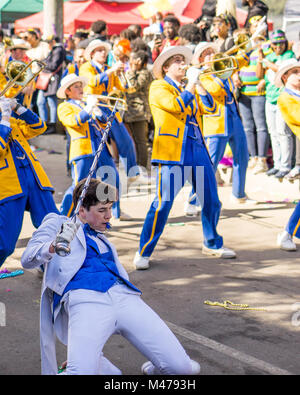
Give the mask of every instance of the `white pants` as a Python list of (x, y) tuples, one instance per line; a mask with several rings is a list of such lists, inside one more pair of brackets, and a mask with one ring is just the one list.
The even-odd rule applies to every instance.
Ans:
[(146, 304), (142, 300), (139, 295), (133, 293), (124, 285), (115, 285), (104, 293), (82, 289), (70, 291), (65, 304), (65, 309), (69, 317), (68, 330), (68, 341), (67, 374), (93, 375), (98, 374), (120, 374), (120, 370), (103, 357), (102, 350), (106, 342), (112, 334), (119, 333), (134, 345), (155, 367), (155, 374), (168, 374), (185, 375), (192, 374), (192, 362), (175, 336), (159, 316)]

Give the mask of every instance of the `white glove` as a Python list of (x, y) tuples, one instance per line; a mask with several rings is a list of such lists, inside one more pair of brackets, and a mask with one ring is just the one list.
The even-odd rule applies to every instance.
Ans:
[(98, 100), (96, 96), (92, 95), (88, 95), (87, 98), (86, 103), (86, 107), (85, 105), (84, 110), (90, 114), (92, 113), (95, 106), (97, 106), (98, 102)]
[(57, 235), (55, 240), (54, 245), (57, 245), (59, 243), (64, 243), (69, 244), (74, 238), (80, 225), (79, 223), (74, 223), (73, 221), (69, 220), (63, 223), (60, 231)]
[(187, 70), (186, 76), (188, 80), (188, 83), (193, 85), (198, 83), (199, 81), (199, 75), (201, 74), (201, 70), (200, 69), (193, 66)]
[(266, 22), (266, 17), (263, 17), (260, 21), (255, 31), (251, 37), (251, 40), (255, 39), (256, 37), (262, 35), (266, 30), (267, 32), (268, 26)]
[(124, 63), (120, 62), (122, 61), (118, 61), (109, 69), (111, 73), (112, 72), (116, 72), (120, 70), (124, 71)]
[(13, 111), (19, 115), (20, 115), (27, 111), (27, 108), (26, 108), (20, 104), (18, 103), (16, 99), (11, 99), (11, 107), (12, 111)]
[(97, 117), (101, 117), (103, 114), (102, 110), (98, 107), (95, 107), (93, 110), (93, 115)]
[(2, 115), (2, 117), (10, 117), (11, 115), (12, 110), (11, 105), (11, 100), (10, 98), (2, 97), (0, 99), (0, 108)]

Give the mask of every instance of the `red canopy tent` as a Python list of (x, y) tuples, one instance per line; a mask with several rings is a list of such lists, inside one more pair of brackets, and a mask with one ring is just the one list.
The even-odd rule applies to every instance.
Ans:
[[(78, 28), (88, 29), (93, 21), (101, 19), (107, 22), (109, 34), (117, 34), (122, 30), (133, 24), (140, 24), (143, 28), (149, 25), (149, 20), (143, 18), (138, 7), (145, 3), (141, 2), (123, 2), (111, 1), (113, 2), (94, 0), (80, 1), (66, 1), (64, 4), (64, 34), (74, 34)], [(179, 18), (182, 24), (191, 23), (200, 15), (205, 0), (172, 0), (172, 12)], [(17, 33), (32, 27), (37, 27), (43, 30), (43, 13), (39, 12), (28, 17), (20, 19), (15, 21), (15, 32)], [(246, 18), (246, 12), (238, 8), (237, 15), (239, 24), (242, 25)]]

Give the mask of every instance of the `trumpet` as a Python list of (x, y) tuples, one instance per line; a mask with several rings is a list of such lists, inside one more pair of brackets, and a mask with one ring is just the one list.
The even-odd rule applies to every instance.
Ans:
[(133, 86), (129, 79), (127, 77), (125, 72), (120, 72), (120, 74), (118, 76), (120, 80), (121, 84), (123, 87), (125, 92), (131, 94), (129, 93), (134, 93), (136, 90)]
[[(7, 76), (9, 80), (0, 94), (0, 97), (4, 96), (4, 95), (14, 84), (22, 86), (22, 89), (15, 93), (15, 95), (11, 98), (14, 98), (26, 87), (31, 83), (40, 72), (44, 69), (46, 65), (42, 62), (37, 60), (33, 60), (27, 64), (21, 61), (14, 60), (7, 63), (5, 71)], [(39, 66), (39, 70), (33, 74), (31, 70), (31, 65), (36, 62)]]

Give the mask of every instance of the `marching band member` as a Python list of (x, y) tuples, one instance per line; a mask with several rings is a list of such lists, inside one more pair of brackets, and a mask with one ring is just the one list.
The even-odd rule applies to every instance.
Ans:
[(85, 49), (83, 48), (76, 48), (74, 52), (74, 60), (73, 62), (68, 64), (64, 71), (62, 75), (62, 78), (69, 74), (76, 74), (78, 77), (79, 75), (79, 70), (82, 64), (84, 64), (86, 61), (84, 55)]
[[(31, 269), (41, 264), (46, 267), (41, 298), (40, 334), (42, 374), (57, 375), (56, 337), (67, 346), (66, 375), (121, 375), (121, 371), (103, 356), (103, 348), (112, 334), (120, 334), (150, 360), (141, 365), (143, 374), (186, 375), (198, 374), (200, 370), (199, 363), (191, 359), (175, 336), (165, 323), (141, 298), (141, 291), (131, 283), (126, 271), (119, 260), (116, 248), (104, 234), (111, 216), (111, 207), (116, 195), (116, 190), (110, 185), (102, 183), (99, 179), (91, 179), (75, 222), (69, 220), (61, 215), (49, 214), (30, 240), (22, 258), (22, 267)], [(62, 257), (55, 253), (55, 243), (66, 241), (71, 247), (70, 255)], [(82, 180), (74, 189), (74, 206), (76, 206), (86, 181)]]
[(28, 140), (42, 134), (46, 129), (45, 123), (34, 113), (30, 110), (23, 107), (14, 100), (7, 98), (0, 98), (1, 119), (0, 124), (0, 181), (1, 185), (0, 192), (0, 266), (4, 263), (5, 259), (14, 252), (15, 246), (22, 228), (23, 218), (25, 210), (30, 212), (33, 225), (39, 227), (45, 215), (51, 212), (58, 213), (52, 194), (54, 190), (45, 172), (37, 158), (31, 149)]
[[(245, 191), (245, 185), (249, 154), (246, 137), (239, 112), (235, 94), (235, 88), (231, 77), (226, 78), (225, 74), (222, 79), (213, 74), (207, 74), (200, 78), (206, 90), (212, 95), (216, 103), (216, 109), (214, 113), (203, 115), (203, 132), (206, 139), (214, 170), (216, 171), (218, 165), (224, 154), (227, 143), (230, 145), (233, 156), (233, 171), (232, 192), (231, 201), (238, 204), (253, 203), (256, 202), (247, 198)], [(198, 44), (193, 55), (192, 64), (197, 65), (204, 62), (211, 62), (215, 53), (217, 52), (213, 43), (203, 42)], [(241, 52), (235, 57), (238, 65), (238, 69), (247, 64), (249, 59), (244, 52)], [(189, 208), (193, 205), (197, 205), (196, 199), (191, 200)]]
[[(85, 57), (87, 61), (80, 67), (79, 74), (81, 76), (87, 78), (88, 81), (84, 91), (88, 94), (101, 95), (107, 95), (115, 89), (118, 91), (124, 91), (124, 88), (121, 83), (117, 73), (124, 70), (124, 64), (119, 60), (113, 67), (109, 68), (105, 63), (110, 48), (109, 44), (100, 40), (92, 40), (85, 50)], [(130, 179), (136, 178), (137, 174), (136, 170), (137, 168), (135, 148), (133, 141), (123, 123), (119, 113), (117, 115), (113, 122), (110, 134), (109, 136), (115, 141), (120, 157), (124, 165), (127, 176)], [(100, 105), (98, 106), (104, 114), (109, 115), (111, 110)], [(135, 170), (134, 174), (131, 173)]]
[[(300, 63), (295, 59), (288, 59), (282, 62), (275, 76), (275, 85), (279, 88), (284, 87), (278, 99), (278, 106), (286, 123), (299, 140), (300, 138), (300, 121), (299, 117), (300, 109)], [(278, 235), (277, 242), (278, 245), (281, 249), (289, 251), (295, 251), (297, 248), (293, 240), (294, 236), (300, 239), (300, 203), (299, 201), (288, 222), (284, 231)]]
[[(106, 122), (106, 117), (102, 115), (95, 117), (93, 112), (97, 104), (97, 99), (92, 95), (89, 96), (85, 104), (82, 100), (84, 87), (88, 81), (83, 77), (78, 76), (74, 74), (69, 74), (62, 79), (60, 87), (57, 93), (58, 98), (66, 100), (58, 106), (58, 117), (70, 137), (69, 162), (71, 166), (72, 184), (65, 193), (61, 206), (60, 213), (69, 217), (71, 216), (75, 208), (72, 203), (72, 197), (73, 191), (77, 183), (88, 175), (91, 166), (93, 162), (94, 156), (100, 143), (102, 135), (101, 128), (98, 121), (102, 124)], [(108, 175), (118, 190), (119, 188), (119, 175), (113, 160), (106, 145), (104, 148), (100, 156), (97, 169), (93, 177), (97, 177), (97, 171), (103, 166), (112, 173)], [(120, 218), (120, 209), (119, 200), (114, 204), (113, 213), (116, 218)]]
[[(189, 63), (192, 57), (192, 51), (188, 48), (183, 46), (167, 47), (155, 61), (153, 67), (153, 73), (156, 79), (150, 86), (149, 101), (155, 127), (152, 156), (152, 164), (157, 165), (157, 188), (156, 195), (147, 214), (141, 234), (139, 250), (136, 254), (134, 260), (137, 269), (148, 269), (150, 257), (162, 233), (174, 200), (187, 179), (191, 179), (198, 198), (203, 202), (202, 221), (204, 238), (203, 247), (203, 253), (224, 258), (232, 258), (236, 256), (235, 252), (223, 247), (223, 239), (217, 232), (216, 228), (218, 223), (221, 206), (218, 196), (216, 180), (210, 158), (201, 132), (202, 126), (201, 113), (214, 113), (216, 104), (209, 93), (204, 89), (199, 81), (200, 70), (195, 68), (188, 70), (187, 77), (189, 82), (184, 90), (181, 84), (185, 76), (185, 65)], [(198, 82), (201, 100), (196, 104), (194, 93), (195, 86)], [(204, 174), (200, 174), (198, 169), (204, 169)]]
[[(26, 42), (22, 39), (14, 39), (9, 47), (9, 52), (8, 50), (7, 55), (4, 60), (4, 66), (3, 64), (4, 70), (8, 63), (12, 61), (20, 61), (29, 64), (30, 60), (26, 53), (28, 46)], [(27, 86), (23, 89), (20, 85), (16, 84), (11, 87), (5, 94), (5, 97), (11, 98), (16, 96), (17, 102), (29, 108), (29, 97), (31, 97), (34, 90), (33, 82)], [(7, 83), (8, 78), (4, 76), (4, 78), (0, 77), (0, 91), (4, 88)], [(23, 92), (17, 93), (22, 89)]]

